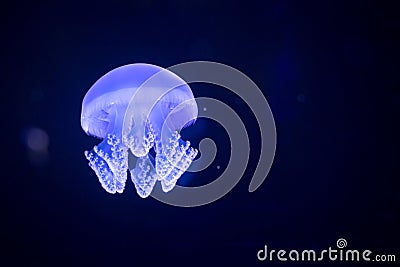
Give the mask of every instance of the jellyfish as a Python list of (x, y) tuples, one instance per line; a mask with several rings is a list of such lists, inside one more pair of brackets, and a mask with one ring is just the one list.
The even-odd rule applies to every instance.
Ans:
[[(91, 167), (97, 176), (103, 188), (110, 193), (123, 193), (129, 173), (138, 195), (144, 198), (149, 196), (156, 182), (160, 181), (163, 192), (168, 192), (173, 189), (177, 181), (188, 168), (198, 153), (196, 149), (190, 146), (190, 141), (181, 140), (180, 131), (184, 128), (190, 126), (195, 122), (198, 114), (198, 108), (192, 92), (188, 84), (177, 75), (166, 69), (150, 64), (137, 63), (123, 66), (109, 72), (96, 81), (86, 94), (82, 102), (81, 125), (86, 134), (103, 140), (90, 151), (85, 151), (85, 155)], [(155, 157), (152, 156), (151, 150), (153, 150)]]

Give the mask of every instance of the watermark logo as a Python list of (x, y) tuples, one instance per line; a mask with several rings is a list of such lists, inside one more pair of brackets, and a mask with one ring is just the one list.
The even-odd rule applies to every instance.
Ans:
[[(244, 122), (230, 106), (219, 100), (207, 97), (195, 98), (199, 113), (197, 118), (205, 118), (215, 121), (225, 128), (230, 140), (231, 148), (231, 155), (227, 166), (223, 173), (211, 183), (196, 187), (188, 187), (176, 185), (173, 190), (166, 194), (162, 190), (158, 182), (150, 195), (154, 198), (169, 205), (184, 207), (194, 207), (208, 204), (219, 199), (232, 190), (242, 177), (247, 167), (250, 153), (250, 143)], [(251, 110), (257, 120), (261, 138), (259, 145), (260, 151), (257, 165), (249, 186), (249, 192), (253, 192), (261, 185), (268, 175), (274, 158), (276, 146), (276, 132), (273, 114), (263, 93), (251, 79), (243, 73), (236, 69), (227, 65), (215, 62), (203, 61), (193, 61), (172, 66), (166, 69), (176, 74), (188, 84), (193, 83), (204, 83), (216, 85), (229, 90), (242, 99)], [(200, 141), (199, 148), (201, 157), (193, 162), (188, 171), (197, 172), (206, 168), (212, 163), (217, 151), (217, 146), (211, 139), (207, 138)], [(157, 85), (157, 74), (145, 82)], [(176, 87), (180, 84), (172, 83), (170, 87)], [(132, 108), (130, 104), (128, 108)]]
[(312, 250), (291, 250), (289, 251), (281, 249), (279, 250), (272, 249), (270, 250), (266, 244), (263, 249), (262, 249), (257, 252), (257, 259), (260, 261), (330, 261), (335, 261), (358, 262), (362, 261), (369, 262), (369, 261), (376, 262), (395, 262), (397, 257), (393, 254), (375, 254), (370, 250), (347, 249), (347, 241), (343, 238), (339, 238), (336, 243), (336, 248), (329, 247), (326, 249), (320, 251)]
[(338, 248), (345, 248), (347, 245), (347, 241), (343, 238), (339, 238), (336, 243)]

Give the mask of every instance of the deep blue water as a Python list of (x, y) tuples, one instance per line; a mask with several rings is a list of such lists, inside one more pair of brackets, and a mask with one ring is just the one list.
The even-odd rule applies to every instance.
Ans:
[[(256, 254), (265, 244), (274, 249), (324, 249), (335, 244), (337, 238), (346, 238), (350, 247), (395, 254), (399, 257), (399, 163), (399, 45), (400, 21), (393, 4), (362, 1), (220, 1), (183, 1), (130, 1), (121, 5), (105, 1), (84, 2), (16, 3), (3, 8), (5, 15), (1, 17), (2, 39), (2, 90), (3, 114), (2, 141), (3, 155), (1, 201), (3, 205), (1, 224), (2, 260), (11, 259), (16, 266), (170, 266), (241, 266), (268, 265), (257, 261)], [(278, 142), (274, 164), (265, 183), (255, 193), (248, 193), (247, 189), (257, 163), (260, 133), (256, 129), (256, 122), (248, 107), (233, 95), (221, 88), (198, 84), (192, 86), (194, 95), (214, 97), (232, 106), (246, 122), (252, 147), (249, 164), (244, 177), (230, 193), (213, 204), (196, 208), (179, 208), (166, 205), (151, 198), (141, 200), (130, 181), (122, 195), (108, 195), (101, 187), (93, 171), (88, 167), (83, 152), (99, 142), (85, 135), (80, 126), (81, 102), (86, 92), (97, 79), (110, 70), (121, 65), (138, 62), (152, 63), (164, 67), (192, 60), (209, 60), (231, 65), (248, 75), (264, 92), (275, 118)], [(218, 124), (203, 119), (183, 131), (196, 145), (203, 137), (210, 137), (220, 144), (216, 161), (210, 168), (200, 173), (185, 175), (179, 183), (187, 185), (201, 185), (215, 179), (227, 163), (229, 148), (226, 133)], [(31, 152), (28, 137), (32, 135), (32, 129), (40, 129), (35, 138), (48, 138), (47, 153)]]

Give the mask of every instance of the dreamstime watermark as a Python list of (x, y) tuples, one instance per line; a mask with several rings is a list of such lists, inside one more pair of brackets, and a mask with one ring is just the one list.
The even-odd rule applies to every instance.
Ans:
[(291, 250), (289, 251), (281, 249), (280, 250), (268, 249), (267, 245), (262, 249), (257, 252), (257, 259), (261, 261), (276, 261), (274, 260), (283, 261), (347, 261), (358, 262), (363, 261), (370, 262), (368, 261), (377, 262), (395, 262), (397, 257), (393, 254), (375, 254), (370, 250), (345, 249), (347, 246), (347, 242), (344, 238), (339, 238), (336, 243), (336, 247), (327, 247), (329, 248), (320, 251), (310, 250)]
[[(179, 64), (169, 67), (165, 72), (161, 71), (152, 76), (140, 86), (132, 97), (127, 109), (127, 114), (133, 114), (138, 102), (144, 98), (149, 98), (146, 88), (153, 87), (160, 87), (167, 88), (159, 95), (153, 94), (154, 101), (148, 101), (155, 104), (164, 94), (182, 85), (193, 83), (204, 83), (216, 85), (226, 89), (235, 94), (243, 100), (251, 110), (257, 120), (261, 138), (259, 143), (260, 151), (258, 162), (249, 186), (249, 192), (254, 192), (265, 180), (271, 167), (274, 158), (276, 146), (276, 132), (273, 114), (263, 93), (250, 78), (235, 68), (217, 62), (201, 61), (193, 61)], [(250, 144), (248, 135), (245, 127), (245, 123), (230, 106), (219, 100), (207, 97), (195, 98), (198, 108), (198, 118), (205, 118), (215, 121), (225, 128), (230, 140), (231, 148), (231, 155), (227, 166), (223, 173), (211, 183), (196, 187), (188, 187), (176, 185), (174, 189), (167, 193), (163, 192), (159, 183), (156, 184), (151, 194), (152, 197), (166, 204), (182, 207), (194, 207), (208, 204), (219, 199), (232, 190), (242, 177), (247, 167), (250, 153)], [(198, 172), (208, 167), (214, 160), (217, 150), (217, 146), (212, 139), (206, 138), (199, 143), (200, 158), (194, 161), (187, 171), (192, 172)], [(173, 72), (183, 79), (182, 81), (167, 79), (169, 72)], [(146, 111), (151, 112), (152, 107), (146, 107)], [(188, 122), (197, 118), (188, 118)], [(143, 115), (148, 117), (149, 113)], [(179, 109), (178, 105), (175, 109)]]

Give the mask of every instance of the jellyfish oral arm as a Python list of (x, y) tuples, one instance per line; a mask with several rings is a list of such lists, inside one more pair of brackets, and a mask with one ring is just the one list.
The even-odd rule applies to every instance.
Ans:
[(128, 158), (128, 148), (122, 143), (122, 129), (124, 108), (115, 106), (110, 113), (108, 126), (106, 132), (106, 136), (102, 142), (90, 151), (86, 151), (85, 154), (89, 162), (89, 166), (95, 171), (103, 188), (110, 193), (122, 193), (125, 187), (127, 178)]
[(190, 142), (181, 140), (180, 135), (177, 131), (174, 131), (168, 139), (168, 140), (161, 141), (161, 137), (156, 143), (156, 169), (157, 173), (160, 177), (162, 188), (165, 193), (173, 189), (177, 181), (181, 176), (188, 168), (196, 156), (198, 151), (190, 146)]

